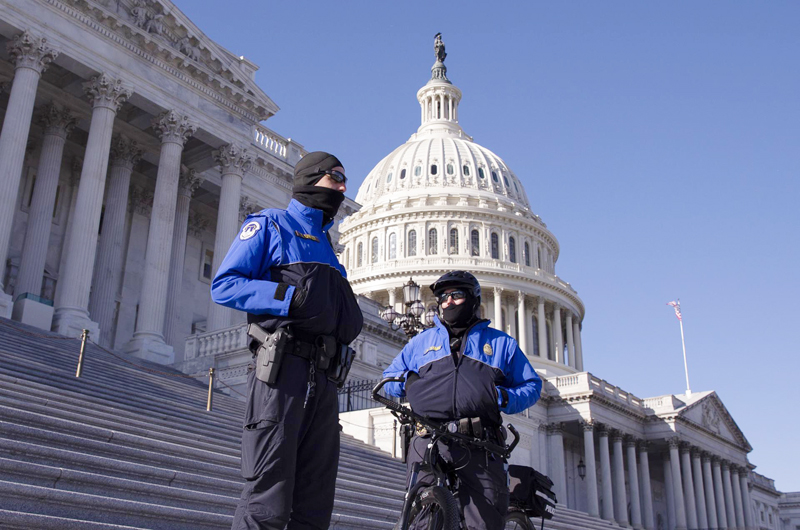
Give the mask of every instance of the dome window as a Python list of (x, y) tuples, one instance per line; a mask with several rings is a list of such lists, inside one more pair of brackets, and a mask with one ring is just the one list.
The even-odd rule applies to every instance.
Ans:
[(480, 256), (480, 235), (478, 229), (473, 229), (471, 232), (471, 256)]
[(438, 168), (436, 164), (432, 164), (430, 168), (430, 171), (432, 175), (436, 175), (438, 171)]
[(438, 236), (436, 228), (431, 228), (428, 233), (428, 254), (433, 255), (437, 254), (438, 250)]
[(499, 239), (497, 233), (491, 233), (491, 255), (492, 259), (499, 259)]
[(447, 164), (446, 169), (448, 175), (453, 175), (454, 173), (454, 166), (451, 164)]
[(415, 230), (410, 230), (408, 233), (408, 237), (407, 254), (409, 257), (416, 256), (417, 242), (417, 236)]
[(400, 178), (401, 180), (405, 179), (406, 175), (406, 169), (402, 169), (400, 174)]
[(524, 262), (526, 266), (530, 266), (531, 265), (530, 258), (530, 246), (527, 240), (524, 244), (524, 251), (523, 249), (524, 257)]
[(516, 255), (516, 242), (514, 237), (510, 237), (509, 240), (509, 258), (512, 263), (516, 263), (517, 262)]
[(379, 252), (379, 245), (377, 237), (373, 237), (371, 244), (371, 263), (375, 264), (378, 260)]
[(507, 188), (510, 187), (510, 184), (507, 177), (505, 176), (503, 176), (504, 183)]
[(393, 174), (391, 171), (387, 176), (387, 181), (386, 179), (387, 184), (391, 182), (393, 175)]
[(363, 243), (359, 242), (357, 246), (357, 267), (361, 267), (363, 264)]
[(449, 235), (449, 248), (450, 254), (454, 255), (459, 253), (459, 237), (457, 228), (451, 228)]
[(479, 178), (484, 179), (485, 177), (484, 169), (481, 167), (479, 168), (478, 169), (478, 174)]
[(416, 166), (414, 170), (414, 175), (416, 176), (420, 176), (421, 172), (421, 166)]
[(470, 176), (470, 170), (468, 165), (464, 165), (462, 169), (464, 175), (466, 176)]
[(367, 194), (369, 192), (371, 187), (371, 183), (369, 183), (366, 192), (367, 190)]
[(388, 259), (393, 260), (397, 258), (396, 251), (396, 244), (397, 238), (395, 233), (391, 233), (389, 237), (389, 254)]
[(491, 173), (493, 181), (497, 183), (499, 180), (497, 175), (495, 171), (492, 171)]

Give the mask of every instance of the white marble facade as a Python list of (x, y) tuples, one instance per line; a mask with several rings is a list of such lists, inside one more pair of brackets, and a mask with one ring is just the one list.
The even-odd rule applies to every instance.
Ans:
[[(250, 355), (245, 346), (244, 315), (211, 304), (209, 281), (245, 215), (255, 209), (284, 206), (289, 202), (292, 168), (306, 150), (261, 124), (280, 109), (255, 83), (256, 65), (211, 41), (168, 0), (6, 0), (0, 4), (0, 227), (0, 315), (76, 337), (85, 327), (99, 344), (194, 373), (216, 368), (222, 382), (241, 390)], [(516, 338), (546, 380), (544, 399), (524, 414), (510, 418), (525, 435), (513, 459), (533, 465), (552, 476), (564, 505), (633, 528), (792, 528), (798, 526), (798, 494), (782, 494), (746, 460), (750, 445), (714, 392), (640, 399), (585, 371), (581, 327), (587, 310), (571, 285), (556, 275), (559, 242), (532, 210), (520, 181), (498, 156), (473, 142), (457, 121), (462, 91), (440, 77), (419, 90), (422, 125), (409, 141), (384, 158), (367, 177), (355, 201), (345, 201), (338, 248), (364, 312), (366, 326), (354, 345), (358, 353), (350, 380), (375, 380), (402, 347), (406, 338), (377, 317), (383, 305), (403, 306), (401, 286), (411, 276), (423, 286), (424, 302), (432, 303), (425, 286), (447, 269), (466, 268), (482, 279), (484, 314)], [(352, 424), (361, 425), (366, 440), (390, 449), (392, 429), (384, 412), (373, 410), (348, 413)]]

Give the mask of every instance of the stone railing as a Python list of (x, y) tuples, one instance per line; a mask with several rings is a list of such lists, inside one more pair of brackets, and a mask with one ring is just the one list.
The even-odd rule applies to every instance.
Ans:
[(609, 383), (587, 372), (582, 373), (573, 374), (548, 378), (548, 382), (554, 386), (561, 394), (576, 392), (584, 392), (593, 391), (608, 398), (623, 402), (635, 408), (644, 408), (644, 400)]
[(248, 337), (246, 331), (247, 323), (242, 323), (227, 328), (193, 335), (186, 340), (185, 355), (186, 360), (207, 356), (211, 356), (241, 350), (247, 349), (248, 341)]
[(765, 489), (772, 490), (776, 490), (774, 480), (754, 472), (752, 472), (750, 476), (752, 483)]
[(254, 143), (274, 156), (283, 160), (287, 160), (289, 141), (276, 133), (260, 125), (254, 126)]

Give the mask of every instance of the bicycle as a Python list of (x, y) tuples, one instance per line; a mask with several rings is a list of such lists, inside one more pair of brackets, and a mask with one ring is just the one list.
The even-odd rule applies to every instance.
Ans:
[[(373, 388), (372, 395), (373, 399), (387, 407), (403, 426), (422, 425), (430, 434), (430, 439), (422, 461), (414, 464), (409, 481), (400, 518), (394, 530), (407, 530), (415, 520), (428, 518), (427, 530), (458, 530), (462, 528), (463, 516), (456, 496), (459, 483), (455, 466), (440, 457), (438, 441), (450, 441), (461, 445), (466, 448), (477, 447), (492, 453), (502, 458), (507, 459), (520, 440), (519, 432), (509, 423), (507, 427), (514, 437), (513, 443), (503, 446), (460, 433), (455, 422), (437, 423), (414, 412), (409, 408), (378, 394), (384, 385), (391, 382), (404, 382), (405, 378), (387, 378), (382, 380)], [(505, 530), (535, 530), (534, 526), (522, 510), (510, 505), (505, 521)], [(434, 480), (432, 484), (417, 482), (417, 476), (423, 467), (433, 472)]]

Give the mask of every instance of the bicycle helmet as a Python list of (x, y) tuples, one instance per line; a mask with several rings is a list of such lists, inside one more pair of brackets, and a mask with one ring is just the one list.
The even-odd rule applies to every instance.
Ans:
[(470, 273), (466, 271), (452, 271), (443, 275), (432, 284), (430, 288), (434, 295), (438, 295), (442, 291), (449, 288), (460, 288), (467, 291), (478, 300), (480, 300), (481, 294), (481, 288), (477, 279)]

